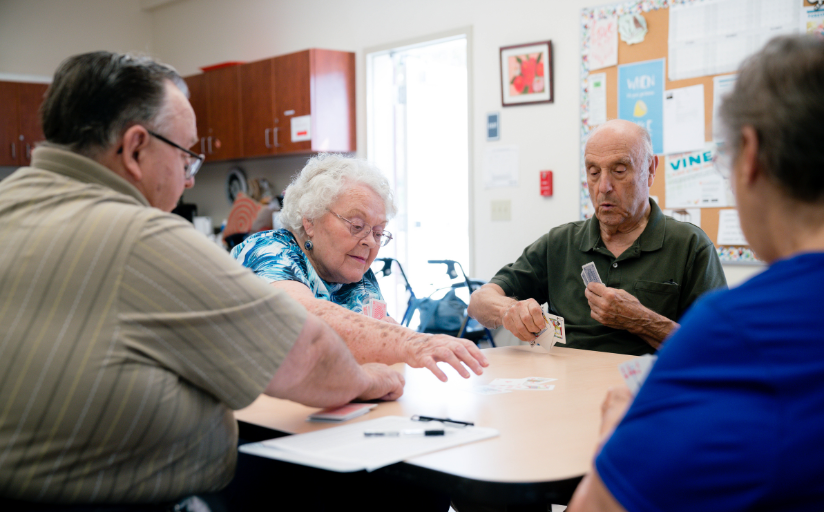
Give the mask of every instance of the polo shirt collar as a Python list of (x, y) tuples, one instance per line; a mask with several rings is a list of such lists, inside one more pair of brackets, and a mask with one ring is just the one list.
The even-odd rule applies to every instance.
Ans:
[(32, 151), (31, 167), (56, 173), (82, 182), (96, 184), (112, 189), (117, 192), (132, 197), (144, 206), (151, 206), (148, 201), (137, 188), (105, 166), (91, 159), (76, 153), (56, 144), (43, 143)]
[[(662, 248), (665, 234), (665, 216), (655, 201), (651, 197), (649, 200), (651, 208), (650, 215), (648, 222), (642, 233), (633, 245), (639, 247), (641, 251), (653, 251)], [(589, 219), (586, 229), (582, 233), (579, 249), (583, 252), (588, 252), (594, 250), (601, 239), (599, 220), (594, 216)]]

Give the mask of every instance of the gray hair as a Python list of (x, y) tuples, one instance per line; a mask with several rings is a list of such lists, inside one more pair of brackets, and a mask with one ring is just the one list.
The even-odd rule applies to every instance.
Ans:
[(741, 147), (742, 127), (751, 126), (758, 135), (758, 162), (769, 179), (792, 198), (809, 203), (824, 201), (824, 110), (824, 40), (812, 35), (780, 36), (768, 42), (762, 50), (745, 60), (740, 69), (733, 91), (725, 97), (720, 108), (720, 116), (724, 127), (725, 145), (737, 153)]
[(146, 125), (150, 129), (159, 130), (169, 122), (171, 113), (166, 108), (166, 83), (171, 82), (188, 97), (188, 89), (184, 81), (174, 69), (144, 56), (140, 56), (100, 51), (73, 56), (61, 63), (47, 92), (40, 112), (44, 134), (47, 141), (65, 146), (75, 152), (93, 158), (113, 145), (129, 127), (138, 124)]
[(389, 220), (397, 213), (391, 189), (385, 176), (375, 167), (367, 161), (336, 154), (319, 154), (309, 160), (302, 170), (296, 175), (284, 193), (284, 201), (280, 216), (280, 220), (286, 228), (302, 237), (306, 235), (303, 225), (303, 219), (313, 220), (323, 215), (329, 207), (352, 185), (361, 184), (368, 186), (384, 200), (387, 220)]

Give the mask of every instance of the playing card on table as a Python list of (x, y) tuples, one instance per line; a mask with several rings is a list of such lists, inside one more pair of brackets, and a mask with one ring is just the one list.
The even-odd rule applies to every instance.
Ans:
[(586, 286), (591, 282), (603, 283), (602, 282), (595, 266), (594, 262), (590, 262), (583, 266), (582, 267), (582, 278)]
[(371, 313), (371, 317), (377, 319), (382, 319), (386, 316), (387, 308), (387, 303), (381, 300), (377, 299), (371, 299), (371, 308), (370, 306)]

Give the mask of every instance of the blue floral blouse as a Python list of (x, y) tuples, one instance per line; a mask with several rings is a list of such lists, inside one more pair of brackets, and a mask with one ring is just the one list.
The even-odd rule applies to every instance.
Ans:
[(362, 313), (364, 304), (372, 298), (383, 300), (376, 278), (370, 268), (359, 282), (344, 284), (328, 283), (319, 277), (305, 253), (301, 250), (295, 237), (286, 228), (274, 231), (265, 231), (253, 234), (232, 249), (231, 256), (267, 282), (290, 280), (299, 282), (307, 286), (318, 299), (327, 300), (358, 313)]

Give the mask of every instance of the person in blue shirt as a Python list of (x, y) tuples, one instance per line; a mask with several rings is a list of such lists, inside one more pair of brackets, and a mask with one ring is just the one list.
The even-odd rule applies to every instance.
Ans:
[(719, 112), (727, 132), (718, 168), (729, 171), (743, 232), (755, 253), (770, 266), (739, 287), (706, 295), (688, 311), (675, 334), (665, 343), (647, 379), (634, 400), (627, 388), (611, 390), (603, 407), (603, 446), (595, 459), (593, 471), (582, 480), (567, 510), (572, 511), (741, 511), (745, 510), (820, 511), (824, 506), (824, 336), (820, 302), (824, 276), (824, 39), (806, 35), (777, 37), (743, 63), (733, 91), (724, 100)]
[(406, 363), (413, 367), (425, 367), (444, 382), (447, 375), (435, 364), (442, 361), (451, 364), (464, 379), (470, 376), (468, 368), (480, 376), (489, 362), (473, 342), (448, 336), (419, 333), (401, 325), (388, 316), (380, 320), (362, 314), (365, 305), (376, 299), (383, 300), (376, 278), (370, 268), (380, 248), (392, 240), (392, 235), (384, 228), (396, 211), (389, 183), (381, 172), (366, 161), (333, 154), (321, 154), (310, 159), (284, 192), (284, 203), (279, 218), (285, 229), (256, 233), (231, 250), (232, 256), (274, 287), (282, 289), (331, 326), (343, 339), (358, 362)]

